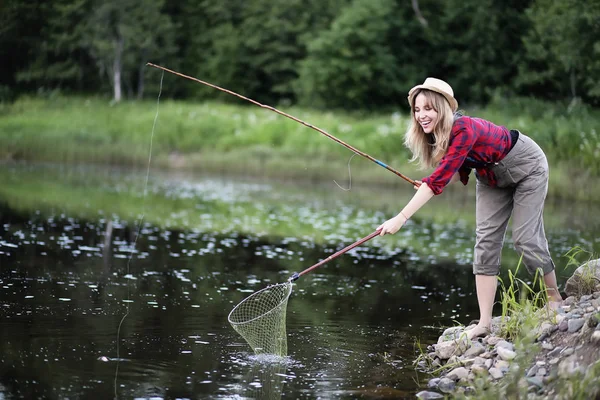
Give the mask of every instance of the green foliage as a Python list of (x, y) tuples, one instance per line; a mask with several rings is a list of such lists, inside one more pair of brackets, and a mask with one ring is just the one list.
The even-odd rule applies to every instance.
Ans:
[(546, 85), (574, 98), (581, 96), (596, 104), (600, 103), (600, 42), (600, 0), (568, 0), (564, 1), (548, 0), (535, 0), (532, 6), (527, 10), (526, 14), (531, 21), (531, 29), (524, 38), (527, 57), (531, 62), (544, 63), (548, 66), (543, 70), (522, 70), (521, 82), (525, 84)]
[(297, 84), (301, 101), (307, 104), (320, 105), (337, 108), (370, 108), (390, 102), (399, 91), (400, 61), (392, 51), (391, 42), (402, 38), (394, 37), (395, 20), (397, 15), (396, 2), (392, 0), (355, 0), (349, 7), (345, 8), (332, 24), (331, 28), (309, 43), (307, 58), (301, 62), (300, 77)]
[[(145, 0), (57, 0), (52, 2), (7, 0), (1, 3), (0, 56), (13, 62), (1, 64), (3, 97), (10, 100), (20, 93), (58, 90), (79, 93), (100, 93), (142, 98), (149, 85), (157, 86), (157, 71), (144, 66), (149, 61), (225, 87), (267, 104), (297, 104), (334, 109), (388, 109), (406, 104), (406, 91), (429, 75), (450, 81), (461, 105), (485, 104), (495, 92), (530, 96), (548, 100), (563, 100), (576, 97), (593, 105), (600, 104), (600, 26), (600, 0), (506, 0), (501, 2), (489, 0), (424, 0), (400, 2), (393, 0), (228, 0), (223, 2), (187, 0), (172, 2)], [(164, 95), (236, 102), (235, 98), (193, 82), (170, 76), (164, 88)]]
[[(270, 169), (284, 175), (310, 178), (335, 176), (338, 181), (349, 174), (347, 165), (353, 153), (309, 128), (275, 113), (253, 106), (240, 106), (213, 102), (199, 103), (163, 99), (160, 103), (155, 138), (156, 162), (163, 166), (212, 167), (232, 171), (252, 167), (256, 173), (265, 173)], [(157, 110), (155, 101), (130, 102), (111, 104), (106, 98), (62, 97), (58, 91), (46, 91), (43, 96), (22, 97), (12, 104), (0, 104), (0, 159), (7, 159), (70, 162), (90, 161), (115, 164), (144, 164), (147, 142)], [(528, 134), (537, 141), (548, 155), (552, 170), (550, 188), (551, 196), (596, 200), (598, 192), (598, 186), (586, 184), (600, 173), (597, 141), (574, 141), (571, 126), (592, 132), (600, 119), (600, 114), (591, 109), (574, 110), (570, 113), (543, 102), (519, 99), (510, 102), (495, 98), (491, 105), (474, 113)], [(408, 123), (408, 116), (398, 113), (321, 112), (304, 108), (280, 109), (317, 127), (409, 176), (417, 178), (426, 174), (407, 162), (409, 155), (401, 142)], [(351, 162), (352, 177), (359, 179), (363, 173), (382, 183), (393, 184), (398, 180), (393, 174), (381, 173), (378, 167), (361, 157), (354, 157)], [(225, 156), (238, 160), (234, 164)]]
[(431, 33), (433, 46), (432, 57), (436, 60), (431, 74), (447, 79), (453, 86), (459, 104), (472, 103), (483, 103), (487, 101), (495, 88), (504, 86), (514, 78), (523, 52), (520, 38), (526, 28), (527, 21), (523, 11), (530, 1), (515, 0), (501, 1), (488, 0), (478, 1), (451, 0), (443, 2), (442, 11), (432, 16), (435, 31)]

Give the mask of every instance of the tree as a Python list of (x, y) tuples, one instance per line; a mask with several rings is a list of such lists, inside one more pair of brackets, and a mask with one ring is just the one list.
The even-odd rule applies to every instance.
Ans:
[(91, 13), (84, 23), (86, 28), (82, 40), (94, 60), (101, 74), (107, 76), (112, 84), (114, 100), (118, 102), (122, 97), (123, 77), (127, 78), (130, 90), (134, 86), (131, 82), (137, 75), (137, 96), (142, 97), (144, 86), (144, 65), (148, 59), (159, 55), (166, 56), (175, 53), (174, 38), (174, 27), (169, 16), (160, 12), (165, 0), (111, 0), (103, 1), (99, 0), (94, 6)]
[(597, 103), (600, 102), (600, 48), (600, 0), (535, 0), (531, 7), (525, 12), (532, 24), (530, 32), (523, 38), (531, 62), (546, 63), (546, 74), (529, 74), (524, 70), (523, 79), (524, 84), (531, 83), (553, 81), (568, 89), (572, 98), (583, 96)]
[(344, 8), (328, 30), (312, 40), (308, 45), (308, 56), (300, 63), (300, 76), (296, 84), (300, 99), (306, 104), (329, 107), (352, 108), (366, 107), (372, 108), (385, 103), (389, 104), (391, 99), (395, 98), (400, 89), (401, 62), (394, 53), (391, 43), (395, 40), (402, 40), (394, 37), (397, 15), (396, 2), (392, 0), (354, 0), (351, 5)]

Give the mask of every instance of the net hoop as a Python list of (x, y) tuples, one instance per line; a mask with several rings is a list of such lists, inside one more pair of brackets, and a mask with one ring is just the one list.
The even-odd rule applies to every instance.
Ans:
[[(287, 302), (292, 292), (293, 282), (287, 282), (271, 285), (256, 292), (244, 299), (232, 309), (228, 316), (228, 320), (231, 325), (235, 327), (239, 327), (251, 323), (272, 313), (281, 308), (282, 305)], [(252, 318), (244, 320), (243, 315), (243, 308), (248, 305), (249, 302), (255, 300), (261, 296), (277, 287), (285, 287), (285, 291), (283, 291), (280, 301), (271, 308), (271, 309)], [(237, 316), (238, 313), (242, 314), (241, 316)]]

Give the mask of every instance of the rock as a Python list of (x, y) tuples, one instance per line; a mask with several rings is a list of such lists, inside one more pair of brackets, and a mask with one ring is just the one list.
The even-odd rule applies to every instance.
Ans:
[(456, 327), (447, 328), (438, 339), (438, 344), (449, 341), (458, 340), (463, 333), (465, 329), (464, 327), (460, 326), (454, 326)]
[(501, 379), (504, 375), (499, 369), (493, 367), (491, 368), (490, 368), (488, 372), (493, 379), (497, 380)]
[(581, 318), (575, 318), (577, 319), (572, 319), (568, 320), (568, 327), (567, 331), (570, 333), (574, 333), (580, 330), (584, 324), (585, 323), (585, 319)]
[(478, 356), (484, 353), (485, 352), (485, 348), (484, 347), (481, 343), (477, 342), (473, 342), (473, 345), (464, 353), (464, 357), (465, 357), (469, 358)]
[(462, 361), (458, 356), (454, 355), (447, 360), (446, 365), (449, 368), (453, 366), (459, 367), (457, 366), (462, 366)]
[(562, 356), (566, 357), (570, 356), (574, 353), (574, 349), (570, 347), (566, 347), (561, 353)]
[(434, 346), (436, 354), (441, 360), (445, 360), (449, 359), (453, 355), (459, 356), (463, 354), (470, 346), (470, 341), (465, 337), (457, 340), (446, 341), (438, 344)]
[(502, 341), (504, 341), (504, 339), (499, 337), (494, 336), (487, 338), (487, 344), (494, 346), (498, 343)]
[(432, 378), (428, 383), (428, 388), (431, 389), (437, 389), (440, 381), (442, 379), (438, 378)]
[(570, 320), (565, 319), (559, 323), (558, 328), (561, 332), (566, 332), (568, 329), (568, 321)]
[(498, 369), (504, 373), (508, 372), (510, 365), (507, 361), (499, 359), (497, 359), (494, 364), (494, 366), (497, 370)]
[(593, 293), (597, 284), (600, 279), (600, 259), (592, 260), (580, 266), (567, 281), (565, 285), (565, 293), (569, 296), (579, 296)]
[(551, 351), (554, 349), (554, 345), (545, 341), (542, 344), (542, 348), (546, 350)]
[(506, 340), (502, 340), (497, 343), (496, 342), (495, 348), (497, 349), (502, 348), (507, 349), (513, 351), (514, 349), (514, 345), (511, 343), (506, 341)]
[(576, 297), (571, 295), (572, 296), (567, 297), (562, 303), (563, 306), (571, 306), (577, 302)]
[(531, 367), (526, 374), (526, 377), (531, 377), (536, 376), (538, 371), (540, 368), (536, 365), (535, 365)]
[(455, 381), (457, 381), (461, 379), (467, 378), (468, 374), (468, 370), (466, 368), (462, 367), (458, 367), (451, 371), (446, 375), (446, 377)]
[(595, 330), (591, 336), (591, 340), (593, 343), (600, 344), (600, 330)]
[(561, 352), (563, 349), (562, 347), (558, 346), (548, 353), (548, 357), (552, 358), (558, 356)]
[(471, 370), (472, 373), (477, 376), (485, 376), (489, 374), (488, 369), (484, 367), (486, 366), (480, 365), (474, 365)]
[(417, 392), (416, 397), (419, 399), (425, 400), (438, 399), (443, 399), (444, 397), (445, 396), (436, 392), (422, 391), (418, 393)]
[(516, 353), (513, 351), (509, 349), (503, 347), (499, 347), (498, 349), (497, 347), (498, 356), (503, 360), (509, 361), (512, 360), (516, 357)]
[(443, 392), (445, 393), (449, 393), (453, 392), (456, 386), (455, 382), (452, 380), (448, 378), (442, 378), (439, 383), (438, 385), (438, 389)]
[(568, 378), (580, 373), (585, 372), (580, 366), (576, 359), (576, 356), (573, 355), (566, 358), (559, 363), (558, 368), (558, 375), (562, 378)]

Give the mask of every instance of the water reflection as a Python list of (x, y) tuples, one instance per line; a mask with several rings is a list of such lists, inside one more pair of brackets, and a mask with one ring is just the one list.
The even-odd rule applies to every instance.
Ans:
[[(394, 398), (411, 397), (423, 379), (412, 367), (415, 340), (425, 344), (436, 339), (442, 326), (468, 322), (477, 315), (471, 266), (473, 212), (470, 192), (453, 192), (439, 199), (397, 235), (370, 241), (299, 279), (289, 300), (287, 321), (289, 362), (280, 365), (254, 360), (249, 347), (227, 323), (227, 313), (246, 296), (273, 283), (279, 283), (369, 233), (413, 193), (409, 190), (378, 193), (354, 187), (350, 193), (332, 189), (332, 184), (317, 187), (268, 182), (234, 181), (212, 177), (166, 176), (155, 172), (146, 202), (144, 223), (136, 243), (141, 204), (142, 175), (120, 170), (99, 170), (25, 166), (0, 169), (0, 214), (0, 394), (8, 398), (170, 398), (280, 398)], [(590, 205), (570, 208), (568, 215), (550, 205), (546, 212), (550, 245), (559, 266), (562, 254), (576, 244), (598, 251), (596, 235), (599, 222), (588, 217), (597, 211)], [(516, 264), (516, 257), (508, 246), (503, 259), (506, 265)], [(119, 333), (118, 325), (129, 310)]]

